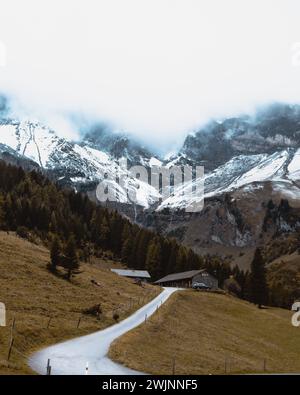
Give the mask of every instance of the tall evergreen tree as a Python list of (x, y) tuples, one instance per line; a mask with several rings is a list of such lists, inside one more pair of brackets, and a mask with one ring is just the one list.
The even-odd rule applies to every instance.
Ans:
[(122, 241), (123, 223), (122, 218), (118, 215), (117, 211), (112, 214), (111, 223), (111, 239), (110, 241), (112, 250), (119, 255), (121, 251), (122, 245)]
[(246, 271), (244, 274), (244, 283), (242, 286), (242, 298), (246, 300), (251, 301), (251, 293), (252, 295), (251, 288), (251, 275), (249, 271)]
[(70, 280), (73, 275), (78, 274), (79, 264), (79, 262), (76, 249), (76, 244), (75, 239), (73, 235), (71, 235), (68, 240), (65, 248), (64, 261), (64, 267), (67, 273), (67, 279)]
[(153, 278), (157, 278), (160, 271), (161, 261), (161, 247), (159, 242), (155, 237), (150, 243), (148, 247), (146, 261), (146, 265), (145, 263), (146, 268), (150, 273)]
[(121, 254), (121, 257), (123, 262), (128, 263), (130, 257), (132, 253), (133, 245), (133, 241), (132, 237), (128, 237), (123, 243)]
[(251, 295), (251, 301), (255, 304), (260, 308), (264, 304), (266, 304), (268, 300), (268, 289), (266, 279), (265, 264), (261, 252), (261, 251), (258, 247), (255, 252), (254, 257), (251, 264), (250, 285)]
[(56, 232), (57, 230), (57, 223), (56, 216), (54, 211), (52, 211), (51, 216), (51, 220), (50, 225), (49, 227), (51, 232)]
[(141, 234), (139, 231), (134, 234), (133, 234), (131, 238), (132, 240), (132, 244), (129, 257), (128, 258), (127, 263), (130, 268), (137, 269), (138, 267), (137, 255), (138, 245), (141, 235)]
[(136, 249), (136, 253), (135, 255), (137, 266), (138, 267), (144, 268), (146, 263), (148, 246), (153, 235), (145, 229), (141, 229), (139, 233)]
[(174, 270), (177, 272), (182, 272), (187, 270), (187, 256), (186, 249), (184, 246), (180, 246), (177, 253), (176, 257), (175, 266), (176, 269)]
[(99, 230), (100, 231), (99, 240), (101, 245), (104, 249), (108, 249), (109, 247), (109, 240), (110, 230), (108, 218), (104, 215)]
[(51, 244), (50, 251), (50, 255), (51, 263), (50, 267), (53, 272), (55, 272), (57, 268), (57, 267), (61, 262), (61, 246), (60, 241), (57, 236), (54, 236), (54, 237)]
[(175, 272), (176, 258), (178, 251), (178, 245), (174, 239), (171, 239), (170, 244), (170, 253), (169, 258), (167, 263), (166, 268), (165, 274), (173, 273)]
[(83, 258), (85, 262), (90, 262), (90, 259), (91, 257), (94, 253), (94, 249), (92, 243), (88, 242), (86, 242), (83, 246), (82, 250), (83, 254)]

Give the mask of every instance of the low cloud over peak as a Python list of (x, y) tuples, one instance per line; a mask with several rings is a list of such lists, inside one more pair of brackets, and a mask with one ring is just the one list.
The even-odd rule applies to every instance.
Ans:
[(50, 1), (29, 0), (25, 2), (14, 0), (1, 0), (0, 41), (6, 47), (6, 66), (0, 68), (0, 89), (16, 97), (29, 114), (34, 113), (70, 138), (78, 138), (79, 132), (69, 114), (84, 114), (87, 119), (112, 123), (117, 130), (125, 130), (162, 152), (168, 152), (172, 146), (179, 146), (188, 131), (195, 129), (212, 117), (223, 117), (251, 111), (258, 105), (277, 100), (287, 102), (299, 102), (300, 68), (297, 64), (297, 47), (294, 43), (300, 42), (299, 2), (292, 0), (241, 1), (237, 0), (205, 0), (200, 2), (195, 0), (109, 1), (96, 0)]

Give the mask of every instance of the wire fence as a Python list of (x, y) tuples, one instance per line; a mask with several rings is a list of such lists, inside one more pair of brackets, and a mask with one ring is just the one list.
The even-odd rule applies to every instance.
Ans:
[[(30, 352), (36, 349), (41, 345), (38, 338), (38, 330), (49, 331), (53, 329), (69, 326), (69, 328), (78, 329), (85, 325), (91, 325), (92, 318), (75, 313), (74, 319), (70, 319), (61, 317), (39, 316), (39, 321), (32, 324), (30, 328), (23, 323), (21, 319), (14, 317), (15, 311), (8, 311), (8, 317), (6, 331), (4, 352), (4, 356), (8, 366), (21, 359), (24, 361), (30, 360), (30, 365), (31, 369), (41, 374), (51, 375), (51, 361), (41, 364), (33, 359), (29, 359)], [(203, 369), (203, 363), (198, 369), (196, 363), (193, 369), (193, 374), (239, 374), (244, 372), (251, 373), (270, 373), (271, 369), (266, 358), (257, 358), (257, 361), (246, 362), (229, 354), (224, 356), (223, 362), (219, 360), (218, 364), (210, 372)], [(176, 316), (177, 309), (176, 306), (172, 306), (168, 316), (172, 318), (168, 325), (168, 330), (174, 341), (174, 354), (159, 363), (143, 361), (143, 372), (151, 374), (159, 374), (161, 366), (164, 373), (173, 375), (180, 374), (192, 374), (185, 371), (184, 365), (176, 351), (176, 345), (179, 340), (180, 333), (178, 332), (179, 320)], [(153, 341), (152, 330), (158, 332), (162, 330), (162, 325), (166, 324), (163, 318), (162, 310), (167, 307), (159, 304), (151, 317), (145, 316), (143, 328), (151, 329), (150, 331), (144, 330), (144, 334), (148, 342)], [(125, 303), (121, 303), (113, 309), (106, 312), (106, 318), (112, 319), (115, 312), (119, 313), (120, 317), (124, 314), (137, 309), (155, 296), (150, 294), (140, 298), (132, 298)], [(89, 374), (88, 360), (87, 365), (82, 374)], [(37, 337), (27, 336), (30, 330), (32, 334), (36, 331)], [(126, 362), (127, 355), (123, 355), (124, 362)], [(103, 316), (100, 320), (104, 320)]]
[[(65, 317), (52, 315), (45, 315), (29, 312), (31, 320), (29, 325), (22, 319), (23, 311), (19, 312), (15, 310), (6, 309), (6, 327), (1, 328), (0, 344), (2, 343), (0, 350), (0, 363), (7, 367), (16, 366), (20, 359), (27, 361), (31, 352), (43, 345), (39, 338), (42, 331), (50, 332), (58, 329), (71, 330), (72, 336), (77, 329), (82, 331), (87, 330), (100, 330), (120, 320), (125, 318), (132, 312), (137, 310), (155, 298), (157, 293), (149, 290), (145, 295), (138, 297), (131, 297), (126, 302), (120, 303), (112, 308), (103, 312), (98, 317), (89, 314), (75, 311), (72, 318), (68, 312), (69, 317)], [(32, 369), (40, 373), (49, 374), (49, 369), (45, 366), (37, 365), (37, 362), (30, 359), (30, 365)], [(50, 337), (50, 341), (63, 340)]]
[[(173, 304), (163, 306), (155, 311), (151, 317), (145, 317), (145, 325), (141, 328), (143, 336), (147, 345), (153, 345), (153, 349), (157, 348), (157, 344), (155, 344), (155, 334), (167, 330), (168, 336), (172, 339), (174, 346), (174, 355), (169, 351), (167, 355), (162, 358), (157, 357), (157, 363), (155, 357), (151, 357), (152, 361), (147, 361), (147, 354), (145, 351), (145, 357), (141, 358), (135, 358), (134, 352), (130, 354), (126, 351), (117, 350), (122, 352), (120, 361), (126, 365), (127, 361), (138, 359), (142, 360), (140, 367), (136, 366), (127, 365), (130, 368), (141, 370), (145, 373), (154, 374), (166, 374), (170, 375), (183, 374), (203, 374), (212, 375), (217, 374), (224, 375), (241, 374), (270, 373), (281, 368), (278, 366), (274, 369), (274, 362), (261, 355), (249, 359), (245, 356), (230, 355), (230, 352), (223, 356), (218, 355), (216, 358), (214, 355), (210, 361), (209, 358), (199, 354), (198, 363), (197, 360), (197, 351), (195, 348), (194, 353), (192, 371), (187, 371), (184, 352), (181, 348), (181, 355), (177, 350), (182, 338), (180, 330), (180, 320), (177, 314), (177, 306)], [(168, 321), (164, 320), (164, 309), (168, 309)], [(190, 359), (190, 355), (186, 358)]]
[[(243, 363), (237, 358), (224, 356), (222, 361), (220, 360), (215, 366), (210, 369), (205, 368), (205, 361), (198, 363), (196, 358), (193, 367), (189, 370), (184, 361), (177, 355), (173, 356), (168, 354), (169, 355), (162, 360), (145, 361), (143, 358), (141, 366), (131, 362), (130, 363), (126, 362), (133, 359), (131, 355), (128, 360), (124, 355), (121, 362), (127, 367), (151, 375), (229, 375), (252, 374), (260, 373), (265, 374), (271, 373), (277, 370), (268, 366), (268, 360), (264, 358), (258, 359), (249, 363)], [(147, 358), (146, 353), (144, 358)]]
[[(174, 375), (179, 374), (222, 374), (227, 375), (231, 374), (254, 373), (269, 373), (273, 370), (268, 368), (268, 362), (266, 358), (257, 359), (257, 361), (250, 363), (245, 362), (243, 364), (240, 359), (233, 357), (235, 356), (225, 355), (223, 362), (219, 362), (210, 372), (203, 369), (203, 363), (198, 369), (196, 361), (192, 372), (187, 372), (183, 362), (181, 361), (180, 356), (175, 354), (165, 359), (159, 363), (143, 361), (142, 367), (140, 370), (147, 374), (161, 374), (161, 367), (164, 374)], [(33, 371), (43, 375), (51, 375), (52, 363), (50, 359), (43, 364), (32, 358), (29, 358), (29, 353), (24, 351), (24, 347), (20, 342), (20, 338), (24, 337), (23, 333), (14, 328), (8, 349), (7, 363), (9, 367), (11, 357), (16, 355), (25, 361), (29, 361), (29, 365)], [(145, 316), (145, 324), (154, 326), (159, 325), (160, 321), (159, 313), (155, 312), (151, 321), (151, 324)], [(36, 343), (29, 338), (26, 338), (26, 349), (32, 349), (36, 348)], [(83, 369), (82, 374), (89, 374), (88, 360), (85, 369)], [(125, 361), (129, 355), (128, 356), (126, 350), (123, 356)], [(156, 315), (156, 322), (152, 320)]]

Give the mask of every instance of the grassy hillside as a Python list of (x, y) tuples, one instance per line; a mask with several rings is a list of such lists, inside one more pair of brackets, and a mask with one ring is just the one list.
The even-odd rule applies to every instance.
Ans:
[[(71, 283), (60, 277), (55, 276), (47, 271), (46, 266), (49, 261), (49, 253), (46, 248), (32, 244), (16, 236), (12, 233), (0, 232), (0, 301), (5, 303), (7, 308), (7, 327), (0, 327), (0, 373), (9, 374), (32, 373), (26, 364), (26, 357), (33, 351), (45, 345), (98, 330), (114, 323), (113, 313), (117, 312), (122, 319), (161, 292), (159, 288), (148, 285), (143, 288), (135, 284), (130, 280), (119, 276), (111, 272), (109, 268), (118, 266), (111, 261), (95, 260), (90, 264), (82, 264), (81, 268), (82, 272)], [(83, 315), (81, 311), (100, 303), (103, 313), (100, 319), (89, 315)], [(7, 356), (13, 318), (15, 318), (15, 328), (13, 332), (14, 345), (9, 363), (7, 363)], [(77, 327), (80, 316), (82, 317), (79, 328)], [(93, 284), (92, 279), (96, 281), (100, 286)], [(52, 318), (48, 329), (50, 316)]]
[(113, 359), (134, 369), (155, 374), (172, 374), (175, 359), (175, 374), (213, 374), (263, 372), (265, 367), (267, 372), (300, 372), (300, 329), (291, 325), (291, 312), (283, 309), (271, 308), (260, 310), (250, 303), (225, 295), (188, 290), (176, 292), (148, 322), (131, 331), (119, 339), (111, 346), (110, 355)]

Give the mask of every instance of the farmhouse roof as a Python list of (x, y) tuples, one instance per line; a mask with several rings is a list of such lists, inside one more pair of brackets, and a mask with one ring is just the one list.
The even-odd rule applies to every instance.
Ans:
[(134, 270), (116, 269), (111, 269), (111, 271), (116, 273), (119, 275), (127, 277), (150, 278), (152, 278), (151, 277), (148, 271), (140, 270)]
[(170, 274), (156, 281), (155, 283), (167, 282), (172, 281), (187, 279), (189, 279), (202, 272), (203, 272), (207, 271), (204, 269), (200, 269), (202, 270), (194, 270), (178, 273)]

